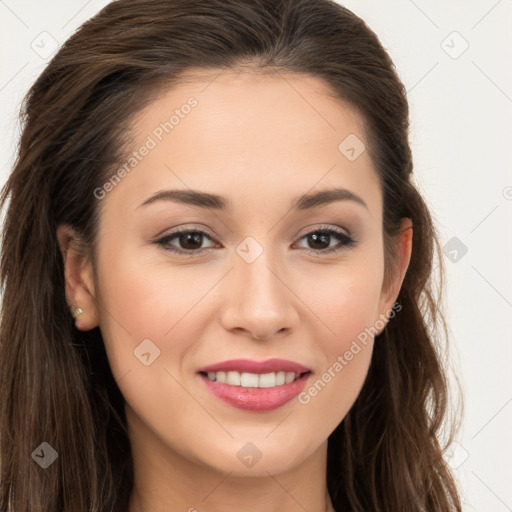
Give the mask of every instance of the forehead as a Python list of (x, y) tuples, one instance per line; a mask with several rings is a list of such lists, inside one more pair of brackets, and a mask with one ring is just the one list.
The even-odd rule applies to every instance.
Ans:
[(378, 182), (367, 151), (351, 162), (339, 147), (347, 137), (355, 137), (363, 143), (364, 139), (362, 119), (351, 106), (335, 97), (330, 88), (320, 79), (305, 74), (277, 73), (270, 75), (251, 72), (204, 71), (182, 75), (180, 82), (164, 90), (135, 117), (130, 127), (134, 152), (147, 148), (128, 176), (112, 195), (124, 195), (124, 204), (139, 203), (152, 192), (162, 187), (201, 189), (224, 196), (245, 194), (249, 197), (261, 196), (268, 200), (281, 199), (283, 192), (296, 198), (316, 186), (344, 186), (361, 195)]
[[(239, 127), (248, 128), (253, 126), (259, 130), (262, 141), (265, 134), (269, 140), (272, 134), (284, 128), (297, 138), (299, 127), (306, 138), (325, 136), (325, 132), (352, 129), (362, 135), (364, 122), (351, 104), (337, 97), (329, 85), (320, 78), (307, 74), (274, 71), (270, 73), (251, 71), (237, 71), (195, 72), (189, 71), (168, 89), (162, 88), (156, 98), (134, 118), (130, 129), (141, 137), (171, 118), (175, 112), (172, 130), (186, 118), (191, 117), (216, 136), (222, 133), (233, 135)], [(192, 100), (195, 104), (192, 109), (187, 106)]]

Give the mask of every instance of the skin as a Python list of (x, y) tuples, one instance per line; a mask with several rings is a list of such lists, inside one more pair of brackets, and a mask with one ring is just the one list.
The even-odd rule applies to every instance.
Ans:
[[(78, 328), (85, 331), (100, 325), (112, 371), (126, 402), (126, 412), (134, 462), (135, 484), (128, 512), (210, 511), (285, 512), (334, 510), (326, 492), (327, 438), (352, 407), (365, 381), (373, 348), (373, 338), (305, 405), (295, 399), (270, 412), (256, 412), (237, 409), (212, 396), (196, 372), (199, 367), (234, 358), (264, 360), (275, 357), (301, 362), (312, 370), (306, 390), (346, 352), (359, 334), (392, 309), (411, 257), (411, 222), (404, 218), (402, 234), (396, 245), (398, 268), (389, 288), (383, 289), (382, 191), (367, 151), (351, 162), (337, 148), (350, 133), (365, 141), (360, 118), (347, 105), (331, 96), (325, 84), (315, 77), (290, 74), (264, 76), (254, 73), (198, 74), (159, 97), (139, 114), (131, 127), (136, 147), (192, 95), (199, 104), (116, 186), (100, 202), (101, 214), (97, 266), (64, 238), (71, 228), (61, 225), (57, 233), (65, 264), (68, 303), (85, 311), (75, 320)], [(143, 201), (161, 189), (199, 190), (220, 195), (232, 201), (232, 209), (224, 212), (163, 200), (138, 208)], [(310, 211), (290, 211), (292, 202), (303, 194), (341, 186), (362, 197), (368, 208), (350, 200), (337, 201)], [(188, 244), (177, 236), (167, 244), (181, 249), (207, 248), (194, 259), (174, 253), (153, 243), (179, 226), (197, 228), (213, 236)], [(333, 236), (320, 246), (304, 235), (332, 225), (355, 237), (357, 245), (322, 256), (323, 248), (339, 246), (340, 241)], [(152, 340), (161, 353), (149, 366), (143, 365), (133, 352), (145, 338)], [(235, 250), (248, 235), (263, 248), (263, 253), (249, 264)], [(261, 459), (251, 467), (245, 467), (236, 454), (249, 441), (261, 451)]]

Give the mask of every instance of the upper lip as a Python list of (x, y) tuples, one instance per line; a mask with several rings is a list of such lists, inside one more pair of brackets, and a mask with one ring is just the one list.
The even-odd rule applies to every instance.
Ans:
[(237, 359), (224, 361), (200, 368), (197, 372), (237, 371), (241, 373), (246, 373), (261, 374), (277, 372), (292, 372), (299, 374), (311, 371), (309, 368), (299, 363), (288, 360), (274, 358), (264, 361), (260, 361), (245, 359)]

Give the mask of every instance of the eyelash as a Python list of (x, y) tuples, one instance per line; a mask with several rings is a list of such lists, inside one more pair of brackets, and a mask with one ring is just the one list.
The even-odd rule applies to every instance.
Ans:
[[(303, 249), (310, 254), (320, 255), (336, 253), (353, 248), (358, 243), (355, 239), (338, 229), (331, 227), (320, 227), (301, 236), (300, 240), (314, 233), (321, 233), (335, 236), (340, 241), (341, 245), (333, 248), (320, 250), (308, 249)], [(213, 247), (204, 248), (197, 250), (186, 250), (173, 247), (169, 245), (170, 241), (182, 234), (198, 233), (203, 235), (211, 241), (216, 241), (206, 232), (198, 229), (190, 228), (183, 228), (175, 231), (153, 242), (166, 250), (186, 256), (193, 257), (201, 255), (206, 249), (210, 249)]]

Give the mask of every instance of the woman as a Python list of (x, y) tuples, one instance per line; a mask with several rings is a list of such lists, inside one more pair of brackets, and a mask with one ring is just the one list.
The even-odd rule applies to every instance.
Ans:
[(412, 182), (412, 158), (408, 140), (408, 108), (405, 90), (377, 36), (354, 14), (330, 0), (117, 0), (83, 25), (62, 47), (27, 94), (23, 112), (25, 124), (15, 167), (3, 190), (1, 205), (7, 207), (2, 243), (1, 410), (1, 510), (157, 512), (162, 510), (327, 511), (461, 511), (460, 497), (442, 453), (454, 434), (442, 445), (440, 434), (448, 404), (447, 383), (436, 336), (443, 321), (431, 283), (432, 259), (439, 246), (428, 208)]

